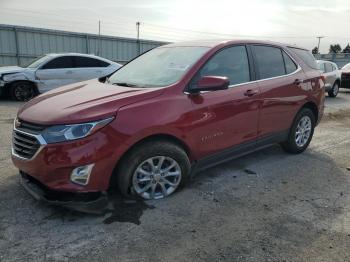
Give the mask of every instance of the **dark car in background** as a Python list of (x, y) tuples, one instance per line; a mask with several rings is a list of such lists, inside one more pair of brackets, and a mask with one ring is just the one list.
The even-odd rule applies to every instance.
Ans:
[(22, 184), (36, 198), (51, 202), (65, 204), (63, 194), (74, 196), (91, 193), (95, 198), (116, 185), (124, 196), (134, 195), (144, 199), (159, 199), (169, 196), (185, 183), (192, 174), (217, 164), (279, 142), (286, 151), (294, 154), (303, 152), (311, 141), (315, 127), (322, 117), (324, 108), (324, 83), (315, 60), (310, 52), (302, 48), (272, 42), (235, 40), (227, 41), (186, 42), (158, 47), (136, 58), (117, 71), (104, 84), (95, 79), (56, 89), (33, 99), (19, 110), (14, 126), (12, 156), (13, 163), (20, 171)]
[(344, 88), (350, 88), (350, 63), (347, 64), (341, 68), (341, 87)]

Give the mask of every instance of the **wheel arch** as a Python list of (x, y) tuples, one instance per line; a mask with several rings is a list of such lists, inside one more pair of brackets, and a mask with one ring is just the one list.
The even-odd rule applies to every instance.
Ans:
[(22, 79), (24, 80), (15, 80), (6, 84), (10, 87), (14, 84), (20, 82), (26, 82), (31, 84), (34, 88), (36, 93), (38, 93), (38, 89), (37, 84), (33, 81), (26, 79)]
[(298, 112), (304, 108), (306, 108), (310, 109), (313, 113), (314, 114), (316, 123), (318, 122), (319, 117), (319, 113), (318, 108), (316, 104), (317, 103), (311, 102), (313, 101), (309, 101), (307, 102), (302, 106)]
[(120, 164), (129, 154), (131, 152), (136, 148), (141, 146), (146, 143), (153, 141), (161, 141), (173, 143), (183, 149), (186, 153), (191, 163), (194, 159), (193, 153), (188, 145), (182, 140), (174, 135), (162, 133), (158, 133), (160, 134), (153, 134), (145, 137), (133, 143), (122, 155), (117, 161), (114, 168), (110, 178), (109, 185), (109, 187), (113, 187), (117, 185), (117, 178), (118, 168)]

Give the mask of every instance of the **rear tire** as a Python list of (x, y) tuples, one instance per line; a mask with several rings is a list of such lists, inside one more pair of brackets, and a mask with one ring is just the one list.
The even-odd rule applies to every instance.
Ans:
[(287, 140), (281, 144), (282, 147), (286, 152), (294, 154), (298, 154), (302, 152), (307, 148), (310, 143), (313, 136), (316, 121), (314, 113), (308, 108), (302, 108), (298, 113), (295, 118), (289, 133)]
[[(163, 198), (171, 194), (186, 183), (189, 177), (190, 169), (190, 162), (186, 153), (182, 148), (175, 144), (167, 141), (149, 141), (137, 146), (123, 158), (117, 169), (117, 177), (118, 187), (121, 193), (126, 197), (137, 196), (143, 199), (158, 199)], [(167, 173), (166, 170), (172, 166), (173, 166)], [(179, 172), (179, 176), (175, 175)]]
[(337, 82), (335, 82), (331, 90), (328, 91), (328, 95), (331, 97), (336, 97), (338, 95), (339, 91), (339, 83)]
[(36, 96), (36, 90), (34, 86), (34, 85), (29, 82), (25, 81), (18, 81), (10, 85), (10, 93), (11, 99), (18, 101), (28, 101), (34, 97)]

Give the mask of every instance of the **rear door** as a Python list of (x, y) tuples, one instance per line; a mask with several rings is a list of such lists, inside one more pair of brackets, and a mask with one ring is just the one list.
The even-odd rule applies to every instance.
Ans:
[(104, 61), (97, 59), (89, 57), (79, 56), (75, 56), (74, 58), (76, 73), (80, 81), (83, 81), (96, 78), (102, 77), (107, 75), (109, 73), (106, 73), (106, 69), (110, 64)]
[(73, 56), (62, 56), (60, 57), (56, 57), (52, 59), (45, 64), (40, 67), (36, 72), (36, 77), (40, 80), (39, 85), (39, 92), (45, 92), (57, 87), (73, 83), (79, 81), (78, 76), (75, 72)]
[(302, 89), (305, 76), (301, 69), (291, 57), (285, 51), (278, 47), (266, 45), (253, 45), (252, 47), (260, 90), (262, 99), (260, 113), (258, 129), (258, 136), (262, 138), (278, 140), (279, 137), (284, 137), (291, 125), (296, 112), (300, 106), (300, 101), (305, 98)]
[(195, 85), (200, 78), (204, 76), (224, 76), (229, 78), (230, 82), (230, 87), (226, 90), (206, 92), (196, 95), (189, 95), (194, 107), (192, 114), (194, 129), (193, 136), (199, 152), (199, 157), (207, 156), (237, 145), (242, 145), (246, 147), (255, 147), (257, 135), (259, 96), (259, 89), (257, 83), (252, 82), (251, 71), (247, 50), (245, 45), (226, 47), (213, 55), (196, 75), (192, 81), (191, 86)]

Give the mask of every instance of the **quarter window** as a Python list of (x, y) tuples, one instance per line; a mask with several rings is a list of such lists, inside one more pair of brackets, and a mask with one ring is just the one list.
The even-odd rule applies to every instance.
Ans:
[(304, 62), (306, 64), (310, 67), (314, 69), (318, 69), (316, 61), (314, 57), (310, 51), (302, 49), (292, 47), (288, 47), (297, 54), (299, 58), (301, 58)]
[(228, 77), (231, 86), (232, 85), (248, 82), (250, 81), (250, 74), (248, 58), (246, 48), (245, 46), (233, 46), (222, 50), (215, 54), (204, 66), (199, 72), (195, 78), (195, 82), (199, 80), (200, 77), (207, 76), (221, 76)]
[(288, 74), (292, 73), (297, 70), (297, 66), (291, 58), (283, 51), (282, 50), (284, 62), (285, 64), (285, 68), (286, 74)]

